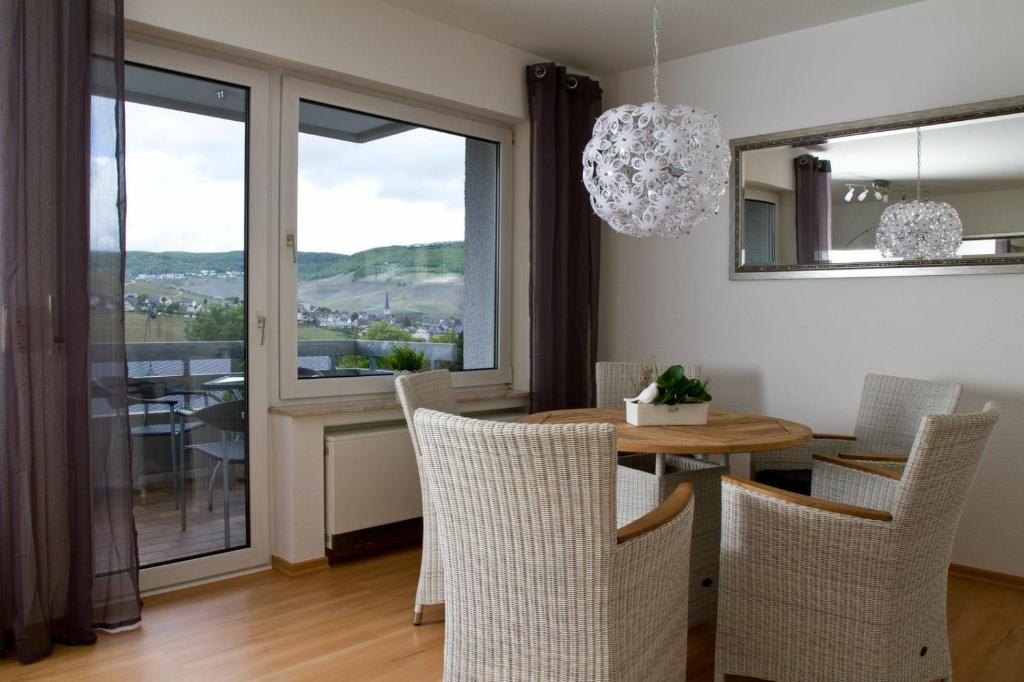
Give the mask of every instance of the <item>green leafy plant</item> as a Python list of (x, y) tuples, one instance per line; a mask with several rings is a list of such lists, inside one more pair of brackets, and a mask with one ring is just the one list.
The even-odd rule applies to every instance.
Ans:
[(422, 351), (415, 350), (407, 344), (404, 344), (393, 348), (391, 352), (383, 359), (383, 363), (386, 367), (396, 371), (409, 371), (413, 372), (418, 371), (423, 367), (426, 361), (426, 354)]
[(687, 378), (681, 365), (673, 365), (657, 378), (658, 396), (654, 399), (654, 404), (663, 405), (671, 405), (709, 402), (713, 399), (706, 389), (706, 384), (702, 380)]

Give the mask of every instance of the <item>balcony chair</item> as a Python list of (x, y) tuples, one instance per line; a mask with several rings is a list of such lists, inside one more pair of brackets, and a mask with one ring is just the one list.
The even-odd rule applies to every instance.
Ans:
[[(146, 378), (128, 378), (126, 386), (126, 400), (129, 406), (129, 417), (138, 415), (130, 411), (131, 405), (142, 406), (142, 424), (131, 424), (130, 433), (133, 440), (167, 438), (172, 477), (175, 509), (181, 509), (181, 529), (185, 531), (187, 522), (184, 500), (184, 471), (183, 450), (185, 436), (200, 426), (199, 422), (191, 419), (193, 399), (200, 396), (204, 405), (208, 405), (213, 399), (207, 391), (180, 388), (169, 383)], [(144, 504), (147, 490), (142, 484), (144, 448), (135, 447), (133, 451), (132, 473), (134, 485), (140, 490)], [(114, 395), (113, 391), (101, 382), (93, 379), (92, 384), (94, 396), (103, 400), (108, 400)], [(166, 416), (166, 420), (154, 421), (154, 415)]]
[(413, 417), (437, 525), (443, 562), (446, 608), (444, 681), (451, 682), (501, 680), (677, 681), (685, 679), (687, 634), (687, 567), (694, 505), (691, 486), (682, 485), (658, 508), (616, 532), (615, 518), (616, 429), (611, 424), (533, 425), (487, 422), (419, 408)]
[(413, 614), (413, 625), (420, 625), (424, 605), (444, 604), (444, 577), (436, 533), (436, 517), (429, 493), (429, 484), (422, 467), (421, 452), (413, 416), (417, 409), (426, 408), (451, 414), (458, 414), (457, 400), (448, 370), (435, 370), (396, 377), (396, 392), (401, 403), (410, 433), (420, 478), (423, 514), (423, 533), (421, 566)]
[(197, 451), (216, 461), (209, 480), (208, 491), (208, 509), (213, 510), (213, 488), (219, 471), (221, 475), (223, 495), (224, 535), (225, 548), (230, 548), (230, 470), (232, 464), (247, 464), (245, 409), (245, 399), (223, 402), (200, 409), (192, 413), (191, 417), (205, 429), (211, 429), (220, 433), (220, 439), (187, 445), (186, 449)]
[[(729, 471), (728, 466), (689, 456), (665, 456), (665, 468), (663, 472), (656, 471), (655, 454), (631, 454), (619, 456), (617, 471), (618, 523), (623, 525), (648, 512), (662, 502), (682, 483), (692, 484), (696, 502), (689, 568), (689, 622), (691, 626), (707, 620), (715, 614), (719, 553), (720, 527), (720, 476)], [(636, 362), (599, 362), (595, 365), (597, 406), (622, 409), (624, 399), (634, 397), (645, 387), (643, 374), (651, 366)], [(702, 367), (698, 365), (683, 365), (686, 376), (693, 378), (703, 378)], [(656, 368), (657, 375), (664, 372), (668, 365), (661, 365)]]
[(894, 472), (819, 454), (813, 466), (814, 489), (833, 492), (845, 502), (818, 499), (727, 476), (723, 480), (723, 524), (716, 651), (716, 681), (724, 680), (724, 674), (749, 676), (779, 682), (819, 680), (838, 682), (921, 682), (951, 678), (946, 613), (948, 567), (953, 540), (964, 502), (999, 414), (997, 405), (990, 402), (980, 414), (924, 416), (901, 478), (893, 477)]
[(956, 409), (962, 388), (959, 384), (873, 374), (868, 374), (865, 379), (854, 435), (814, 434), (811, 441), (802, 445), (753, 455), (751, 459), (751, 478), (765, 484), (803, 494), (811, 494), (811, 472), (814, 454), (823, 454), (864, 461), (873, 465), (898, 471), (902, 469), (922, 418), (927, 415), (950, 414)]

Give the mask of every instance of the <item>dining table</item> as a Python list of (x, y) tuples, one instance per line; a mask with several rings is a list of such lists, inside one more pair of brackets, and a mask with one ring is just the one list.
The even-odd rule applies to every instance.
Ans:
[(656, 453), (655, 474), (664, 473), (666, 454), (705, 456), (764, 452), (795, 446), (809, 441), (813, 435), (810, 428), (797, 422), (769, 416), (727, 411), (710, 411), (706, 425), (636, 426), (627, 422), (624, 408), (583, 408), (540, 412), (526, 416), (520, 421), (533, 424), (580, 424), (609, 423), (616, 427), (618, 438), (617, 448), (620, 453)]

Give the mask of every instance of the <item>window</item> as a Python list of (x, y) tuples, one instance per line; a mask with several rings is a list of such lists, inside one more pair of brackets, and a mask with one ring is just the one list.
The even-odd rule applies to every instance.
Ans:
[(294, 311), (294, 329), (282, 329), (282, 392), (285, 397), (392, 391), (394, 371), (445, 368), (460, 374), (482, 374), (479, 383), (501, 381), (500, 305), (501, 146), (505, 131), (417, 108), (288, 79), (294, 90), (290, 116), (284, 116), (282, 135), (294, 157), (294, 172), (283, 158), (282, 173), (294, 173), (293, 219), (283, 218), (283, 224), (296, 226), (284, 236), (282, 310)]
[(744, 204), (745, 213), (743, 226), (745, 235), (744, 244), (744, 265), (763, 265), (775, 263), (775, 242), (776, 204), (772, 202), (752, 199), (745, 199)]

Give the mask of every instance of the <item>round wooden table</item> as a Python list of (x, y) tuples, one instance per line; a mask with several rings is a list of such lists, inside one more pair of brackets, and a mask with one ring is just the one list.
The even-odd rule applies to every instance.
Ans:
[(611, 408), (586, 408), (535, 413), (522, 419), (524, 423), (542, 424), (607, 423), (615, 425), (618, 433), (618, 451), (628, 453), (658, 453), (656, 468), (663, 471), (665, 454), (684, 454), (688, 455), (748, 453), (775, 450), (801, 444), (810, 440), (812, 435), (811, 429), (798, 423), (772, 417), (728, 412), (710, 411), (707, 425), (693, 426), (634, 426), (625, 421), (625, 409)]

